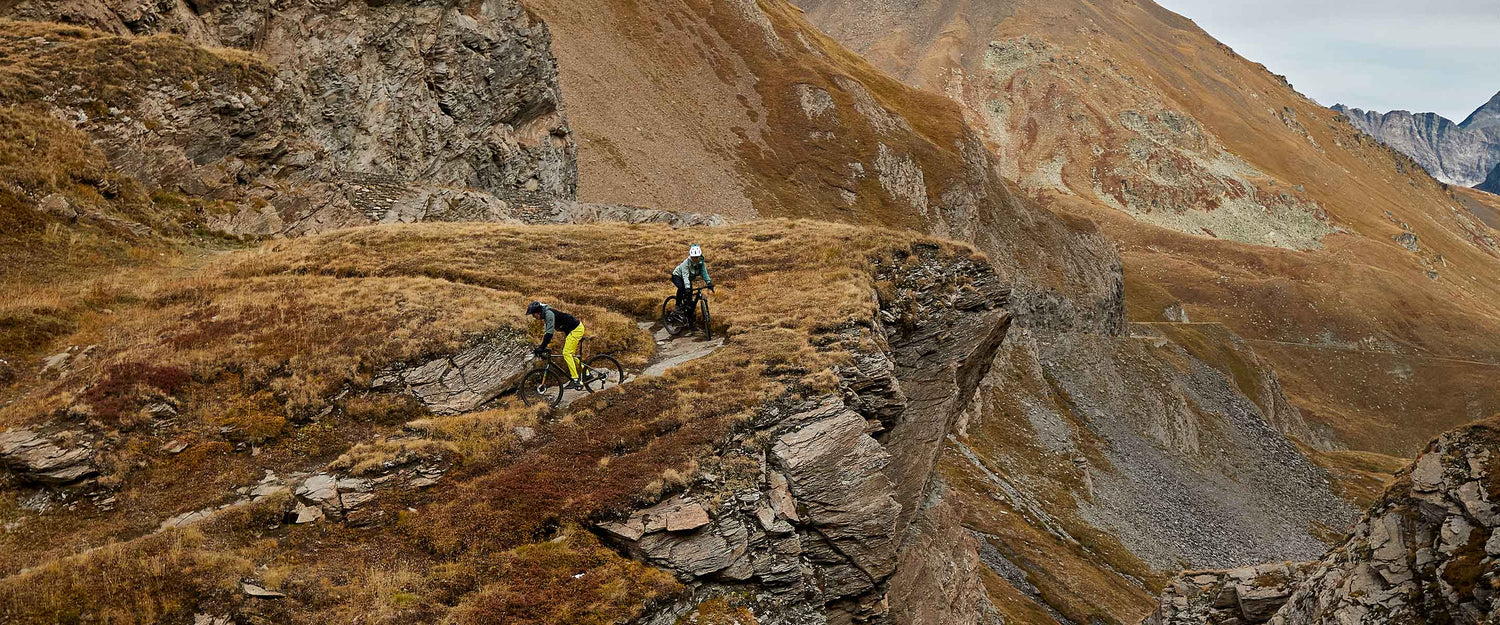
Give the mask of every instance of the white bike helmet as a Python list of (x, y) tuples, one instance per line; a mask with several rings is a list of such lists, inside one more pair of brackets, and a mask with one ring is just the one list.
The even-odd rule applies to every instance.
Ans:
[(696, 244), (690, 246), (688, 254), (689, 258), (701, 258), (703, 254), (701, 247)]

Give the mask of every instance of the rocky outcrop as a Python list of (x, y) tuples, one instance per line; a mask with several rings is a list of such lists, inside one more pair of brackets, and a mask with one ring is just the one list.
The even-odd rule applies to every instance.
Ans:
[(1315, 568), (1313, 563), (1270, 563), (1226, 571), (1192, 571), (1184, 573), (1164, 590), (1158, 612), (1144, 622), (1150, 625), (1186, 625), (1194, 623), (1231, 623), (1258, 624), (1268, 622), (1291, 596), (1295, 585), (1305, 578)]
[[(927, 523), (920, 497), (931, 482), (940, 442), (984, 373), (1009, 325), (1004, 290), (989, 267), (969, 259), (939, 258), (935, 249), (918, 247), (910, 260), (900, 259), (877, 272), (891, 297), (880, 302), (879, 318), (837, 332), (836, 344), (854, 353), (854, 363), (842, 371), (839, 395), (778, 401), (762, 409), (726, 453), (757, 469), (746, 476), (714, 476), (674, 498), (598, 526), (600, 532), (639, 558), (674, 571), (702, 593), (752, 587), (762, 622), (892, 622), (890, 595), (899, 561), (910, 561), (918, 569), (932, 537), (913, 523)], [(674, 608), (667, 608), (650, 622), (672, 622)]]
[(584, 224), (612, 222), (638, 224), (663, 223), (676, 227), (699, 226), (719, 226), (728, 223), (722, 216), (711, 213), (695, 213), (671, 211), (641, 207), (611, 204), (582, 203), (567, 201), (556, 201), (551, 215), (537, 215), (552, 223), (567, 223)]
[(16, 428), (0, 433), (0, 463), (23, 481), (46, 486), (59, 486), (75, 483), (85, 478), (97, 475), (98, 471), (94, 464), (95, 451), (87, 443), (65, 448), (57, 444), (57, 437), (49, 437), (26, 428)]
[[(0, 16), (81, 24), (124, 37), (173, 33), (196, 45), (254, 51), (265, 71), (239, 78), (178, 68), (182, 79), (151, 75), (121, 87), (131, 96), (103, 107), (76, 99), (77, 86), (66, 79), (47, 86), (52, 104), (105, 148), (116, 169), (142, 181), (149, 191), (164, 190), (215, 205), (203, 225), (240, 235), (302, 234), (357, 224), (426, 220), (503, 220), (526, 207), (547, 207), (556, 199), (572, 200), (576, 192), (576, 149), (563, 113), (548, 30), (514, 0), (485, 0), (466, 9), (436, 2), (382, 4), (297, 2), (272, 6), (264, 1), (191, 4), (30, 0), (5, 5)], [(67, 57), (71, 43), (42, 41), (42, 54)], [(188, 47), (184, 42), (160, 41), (141, 45)], [(123, 58), (149, 57), (146, 51), (128, 50)]]
[(1500, 579), (1500, 539), (1495, 531), (1500, 524), (1500, 472), (1500, 419), (1495, 418), (1440, 436), (1362, 518), (1348, 538), (1317, 562), (1289, 565), (1276, 564), (1224, 572), (1186, 573), (1166, 589), (1157, 612), (1145, 622), (1154, 625), (1188, 625), (1237, 622), (1283, 625), (1383, 625), (1399, 623), (1488, 623), (1500, 606), (1495, 580)]
[(371, 387), (378, 391), (405, 391), (412, 394), (431, 410), (439, 414), (457, 414), (472, 411), (516, 385), (531, 359), (531, 346), (519, 337), (506, 335), (490, 337), (452, 355), (440, 357), (419, 365), (407, 367), (398, 365), (376, 376)]
[(384, 494), (422, 489), (436, 484), (448, 470), (449, 458), (430, 449), (416, 449), (403, 444), (408, 441), (394, 439), (384, 442), (388, 446), (396, 446), (400, 449), (385, 461), (352, 475), (337, 461), (326, 470), (314, 473), (296, 472), (283, 476), (268, 470), (258, 482), (235, 489), (235, 501), (177, 514), (162, 522), (156, 531), (189, 526), (213, 519), (222, 512), (250, 504), (282, 499), (282, 517), (285, 523), (298, 525), (328, 521), (339, 522), (352, 527), (371, 526), (389, 520), (385, 511), (372, 504)]
[(1412, 158), (1436, 179), (1446, 183), (1464, 186), (1475, 186), (1483, 183), (1492, 169), (1500, 162), (1500, 110), (1500, 93), (1495, 98), (1475, 112), (1462, 123), (1457, 123), (1434, 113), (1412, 113), (1404, 110), (1382, 113), (1352, 108), (1339, 104), (1331, 107), (1346, 117), (1357, 128), (1386, 145)]

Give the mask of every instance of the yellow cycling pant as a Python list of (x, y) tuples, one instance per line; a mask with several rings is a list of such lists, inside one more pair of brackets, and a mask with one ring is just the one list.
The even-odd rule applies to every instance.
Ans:
[(562, 354), (572, 379), (579, 380), (578, 367), (579, 363), (577, 354), (581, 340), (585, 333), (584, 325), (580, 322), (578, 326), (567, 334), (564, 343)]

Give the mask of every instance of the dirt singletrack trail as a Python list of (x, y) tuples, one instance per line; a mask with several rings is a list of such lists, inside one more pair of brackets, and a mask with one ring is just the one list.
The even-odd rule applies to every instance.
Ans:
[[(670, 369), (712, 354), (724, 345), (724, 339), (703, 340), (697, 333), (674, 338), (656, 323), (641, 322), (641, 329), (652, 332), (658, 348), (656, 353), (646, 367), (638, 373), (627, 373), (623, 384), (628, 384), (641, 377), (651, 377), (663, 375)], [(585, 391), (569, 390), (564, 393), (558, 408), (563, 408), (575, 401), (591, 393)]]

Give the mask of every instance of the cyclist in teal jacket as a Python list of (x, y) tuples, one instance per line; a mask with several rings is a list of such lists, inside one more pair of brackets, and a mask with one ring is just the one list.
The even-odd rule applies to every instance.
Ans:
[(701, 278), (710, 291), (715, 290), (706, 265), (706, 261), (700, 245), (695, 244), (690, 246), (688, 257), (678, 265), (672, 272), (671, 281), (677, 289), (676, 299), (677, 303), (677, 312), (687, 320), (692, 321), (695, 312), (691, 303), (693, 283), (694, 279)]

